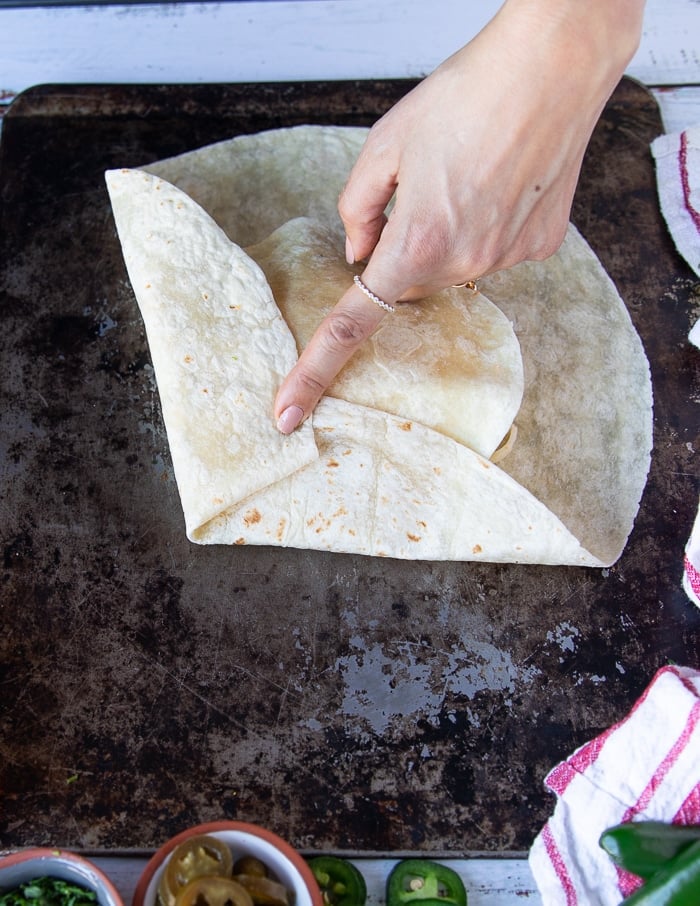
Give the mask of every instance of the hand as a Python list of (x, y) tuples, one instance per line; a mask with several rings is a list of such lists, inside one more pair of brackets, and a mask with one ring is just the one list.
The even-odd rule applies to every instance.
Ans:
[[(542, 260), (555, 252), (564, 239), (584, 151), (604, 105), (635, 50), (641, 30), (644, 0), (508, 0), (484, 30), (402, 99), (372, 128), (338, 203), (347, 238), (346, 256), (350, 262), (368, 259), (361, 281), (384, 301), (415, 300), (441, 288), (474, 280), (527, 259)], [(388, 315), (353, 284), (322, 323), (277, 393), (274, 412), (280, 431), (289, 433), (312, 412), (318, 400), (348, 359)], [(393, 196), (395, 202), (387, 218), (385, 211)]]

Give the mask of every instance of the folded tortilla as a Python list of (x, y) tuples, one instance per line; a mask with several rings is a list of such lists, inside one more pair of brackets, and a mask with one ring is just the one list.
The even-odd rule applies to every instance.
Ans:
[[(548, 262), (524, 264), (483, 281), (484, 295), (451, 290), (418, 304), (401, 305), (336, 380), (310, 420), (289, 438), (277, 433), (271, 414), (276, 390), (323, 315), (348, 287), (354, 271), (343, 262), (343, 235), (336, 211), (337, 198), (367, 130), (306, 126), (234, 138), (139, 170), (108, 171), (107, 185), (129, 275), (146, 327), (189, 539), (199, 543), (279, 545), (410, 559), (609, 565), (619, 557), (631, 530), (648, 472), (651, 447), (651, 386), (647, 358), (621, 298), (592, 251), (572, 226), (560, 251)], [(517, 436), (510, 454), (497, 466), (489, 458), (515, 421)]]

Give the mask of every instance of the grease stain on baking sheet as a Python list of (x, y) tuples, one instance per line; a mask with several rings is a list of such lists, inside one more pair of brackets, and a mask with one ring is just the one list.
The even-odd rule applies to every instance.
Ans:
[(422, 642), (403, 640), (386, 644), (376, 643), (368, 645), (360, 636), (350, 639), (351, 653), (336, 659), (335, 668), (342, 681), (342, 712), (349, 723), (382, 736), (393, 728), (400, 734), (406, 721), (423, 720), (436, 727), (442, 718), (463, 710), (472, 726), (480, 726), (475, 708), (472, 712), (467, 703), (483, 692), (505, 694), (505, 704), (510, 708), (510, 697), (515, 691), (530, 683), (540, 672), (537, 668), (516, 665), (510, 654), (487, 642), (473, 642), (469, 648), (452, 645), (448, 648), (434, 648)]

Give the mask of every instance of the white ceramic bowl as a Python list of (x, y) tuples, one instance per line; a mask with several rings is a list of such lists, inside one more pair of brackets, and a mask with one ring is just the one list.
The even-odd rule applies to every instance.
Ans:
[(136, 885), (132, 906), (156, 906), (158, 885), (169, 856), (178, 845), (190, 837), (201, 834), (213, 835), (229, 845), (235, 861), (242, 856), (252, 856), (261, 860), (280, 883), (293, 892), (293, 906), (324, 906), (321, 893), (308, 865), (301, 855), (277, 835), (256, 825), (234, 821), (220, 821), (192, 827), (172, 838), (157, 851), (148, 863)]
[(53, 877), (79, 885), (96, 893), (100, 906), (124, 906), (123, 901), (113, 884), (102, 871), (86, 859), (74, 853), (58, 849), (42, 848), (31, 848), (10, 853), (0, 858), (0, 892), (6, 892), (26, 882), (42, 877)]

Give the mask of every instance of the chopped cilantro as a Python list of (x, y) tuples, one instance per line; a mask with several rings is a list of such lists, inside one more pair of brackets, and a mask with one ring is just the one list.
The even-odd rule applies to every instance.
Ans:
[(62, 879), (49, 877), (40, 877), (31, 881), (25, 882), (10, 890), (0, 894), (0, 906), (94, 906), (98, 902), (95, 892)]

